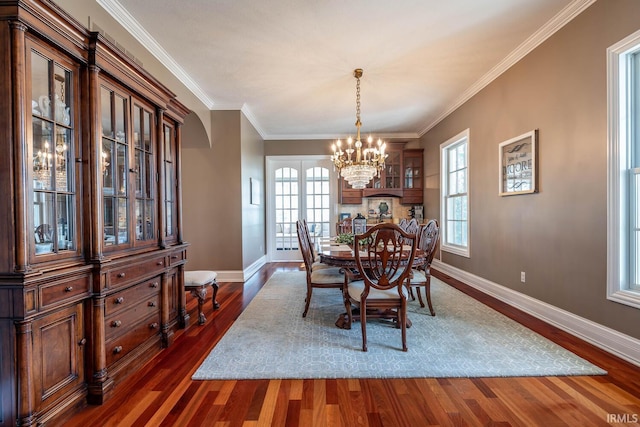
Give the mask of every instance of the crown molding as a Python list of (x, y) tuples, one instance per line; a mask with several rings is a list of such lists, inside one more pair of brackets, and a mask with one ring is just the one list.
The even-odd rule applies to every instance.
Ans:
[(422, 136), (457, 109), (519, 61), (581, 13), (597, 0), (575, 0), (569, 4), (539, 29), (528, 38), (506, 57), (486, 74), (477, 81), (469, 88), (448, 108), (433, 121), (420, 131), (418, 134)]
[[(269, 135), (268, 140), (328, 140), (345, 139), (345, 134), (287, 134), (283, 135)], [(391, 139), (397, 140), (402, 139), (419, 139), (420, 136), (414, 132), (410, 132), (406, 133), (399, 133), (375, 134), (375, 138), (379, 138), (388, 140)]]
[(192, 78), (140, 24), (117, 0), (97, 0), (95, 1), (121, 25), (158, 60), (188, 88), (207, 108), (212, 109), (214, 103)]

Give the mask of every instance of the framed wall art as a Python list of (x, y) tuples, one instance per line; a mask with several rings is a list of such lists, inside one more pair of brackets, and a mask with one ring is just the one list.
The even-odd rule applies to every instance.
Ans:
[(503, 196), (523, 194), (527, 194), (537, 192), (537, 137), (538, 131), (536, 129), (519, 136), (510, 139), (499, 144), (499, 164), (500, 168), (499, 177), (499, 194)]
[(260, 205), (261, 193), (260, 181), (258, 179), (254, 178), (250, 178), (250, 204), (255, 205)]

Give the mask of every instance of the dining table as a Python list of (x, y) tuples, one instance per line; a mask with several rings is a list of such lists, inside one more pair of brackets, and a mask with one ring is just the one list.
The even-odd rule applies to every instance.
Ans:
[[(332, 266), (357, 271), (357, 263), (355, 253), (352, 245), (331, 242), (322, 246), (318, 254), (320, 258), (320, 262)], [(424, 264), (426, 257), (426, 253), (420, 249), (416, 249), (412, 266), (414, 268)], [(347, 314), (346, 312), (341, 314), (334, 324), (341, 329), (350, 329)], [(401, 256), (409, 262), (411, 246), (405, 246)], [(358, 311), (354, 309), (353, 314), (353, 321), (359, 321), (360, 317)], [(411, 321), (407, 317), (407, 327), (411, 327)], [(389, 312), (389, 318), (394, 318), (396, 314)], [(361, 261), (364, 261), (364, 255), (361, 255)], [(366, 269), (366, 262), (362, 264)]]

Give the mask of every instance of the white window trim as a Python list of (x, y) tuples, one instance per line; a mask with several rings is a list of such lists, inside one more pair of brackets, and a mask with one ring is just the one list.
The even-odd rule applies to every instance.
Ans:
[[(469, 129), (466, 129), (440, 145), (440, 176), (441, 180), (440, 187), (440, 203), (441, 233), (441, 251), (443, 251), (470, 258), (470, 248), (471, 244), (470, 229), (470, 221), (471, 217), (470, 206), (470, 184), (469, 180), (470, 162), (470, 146)], [(467, 141), (467, 211), (468, 215), (467, 220), (467, 247), (448, 245), (446, 242), (446, 205), (447, 173), (448, 169), (445, 157), (448, 148), (464, 139)]]
[(626, 119), (627, 100), (626, 93), (627, 78), (626, 74), (627, 68), (622, 62), (626, 60), (628, 53), (637, 49), (640, 42), (640, 30), (622, 40), (607, 49), (608, 129), (608, 165), (607, 224), (607, 299), (633, 307), (640, 308), (640, 292), (628, 289), (627, 285), (629, 272), (628, 258), (627, 254), (629, 233), (624, 224), (624, 219), (629, 208), (627, 197), (621, 197), (622, 192), (627, 192), (627, 182), (624, 178), (625, 171), (621, 164), (628, 163), (627, 136), (628, 125)]

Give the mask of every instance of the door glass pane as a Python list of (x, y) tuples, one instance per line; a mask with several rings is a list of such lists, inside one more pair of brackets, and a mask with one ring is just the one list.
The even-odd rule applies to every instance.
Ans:
[(54, 70), (54, 78), (53, 82), (54, 98), (54, 105), (51, 107), (54, 111), (56, 123), (57, 122), (68, 127), (71, 123), (70, 98), (71, 90), (70, 92), (71, 73), (63, 68), (59, 65), (55, 63)]
[(113, 130), (112, 121), (112, 92), (107, 89), (108, 88), (101, 87), (101, 111), (102, 131), (102, 135), (111, 138), (115, 137)]
[(314, 167), (306, 169), (305, 176), (307, 192), (306, 198), (307, 202), (306, 211), (306, 217), (313, 245), (319, 248), (319, 241), (321, 237), (329, 238), (331, 229), (329, 221), (330, 215), (329, 173), (328, 168)]
[(103, 138), (102, 143), (101, 161), (103, 193), (106, 195), (114, 195), (113, 170), (113, 166), (112, 157), (113, 149), (114, 145), (112, 141)]
[(128, 217), (127, 200), (124, 198), (117, 198), (118, 204), (117, 210), (118, 214), (118, 226), (117, 243), (119, 244), (126, 243), (129, 241), (128, 222), (129, 224)]
[(111, 197), (105, 197), (103, 205), (104, 207), (104, 215), (103, 219), (104, 225), (104, 244), (108, 246), (113, 245), (116, 243), (115, 217), (116, 219), (115, 210), (115, 199)]
[(76, 250), (76, 242), (74, 218), (75, 218), (74, 211), (75, 207), (74, 196), (67, 194), (58, 194), (57, 211), (57, 241), (59, 250)]
[(143, 148), (147, 151), (151, 151), (152, 143), (152, 115), (149, 111), (144, 111), (143, 116), (143, 133), (144, 137), (143, 138), (144, 144)]
[(140, 148), (141, 146), (141, 131), (142, 127), (141, 122), (141, 110), (139, 106), (134, 106), (133, 117), (133, 122), (134, 136), (133, 138), (135, 147)]
[(33, 50), (31, 56), (31, 74), (32, 92), (31, 107), (32, 113), (43, 117), (50, 118), (50, 114), (51, 110), (50, 106), (49, 73), (49, 69), (51, 61)]
[(54, 166), (53, 149), (51, 145), (52, 135), (52, 126), (49, 122), (33, 117), (32, 122), (33, 134), (33, 167), (34, 189), (45, 190), (53, 190), (53, 182), (52, 177), (54, 170)]
[(114, 97), (115, 111), (115, 136), (116, 140), (121, 141), (126, 141), (125, 125), (125, 121), (126, 101), (123, 97), (121, 97), (116, 94)]
[(71, 145), (71, 130), (60, 127), (56, 127), (56, 134), (54, 152), (55, 176), (55, 186), (56, 190), (65, 192), (70, 191), (72, 186), (70, 181), (73, 176), (73, 162), (70, 161), (71, 150), (69, 149)]
[(53, 243), (55, 238), (55, 232), (54, 227), (56, 223), (55, 219), (54, 194), (47, 192), (34, 191), (34, 205), (33, 207), (35, 250), (36, 255), (50, 253), (54, 251)]
[(153, 239), (155, 235), (154, 231), (155, 229), (154, 209), (154, 205), (153, 200), (146, 200), (145, 203), (144, 229), (144, 233), (145, 239)]
[(276, 187), (276, 251), (289, 251), (298, 249), (298, 242), (295, 223), (299, 219), (298, 214), (298, 195), (297, 190), (298, 170), (291, 168), (282, 168), (275, 171)]
[(121, 144), (117, 144), (117, 157), (116, 161), (117, 177), (117, 195), (126, 195), (127, 191), (127, 176), (128, 172), (127, 163), (127, 147)]

